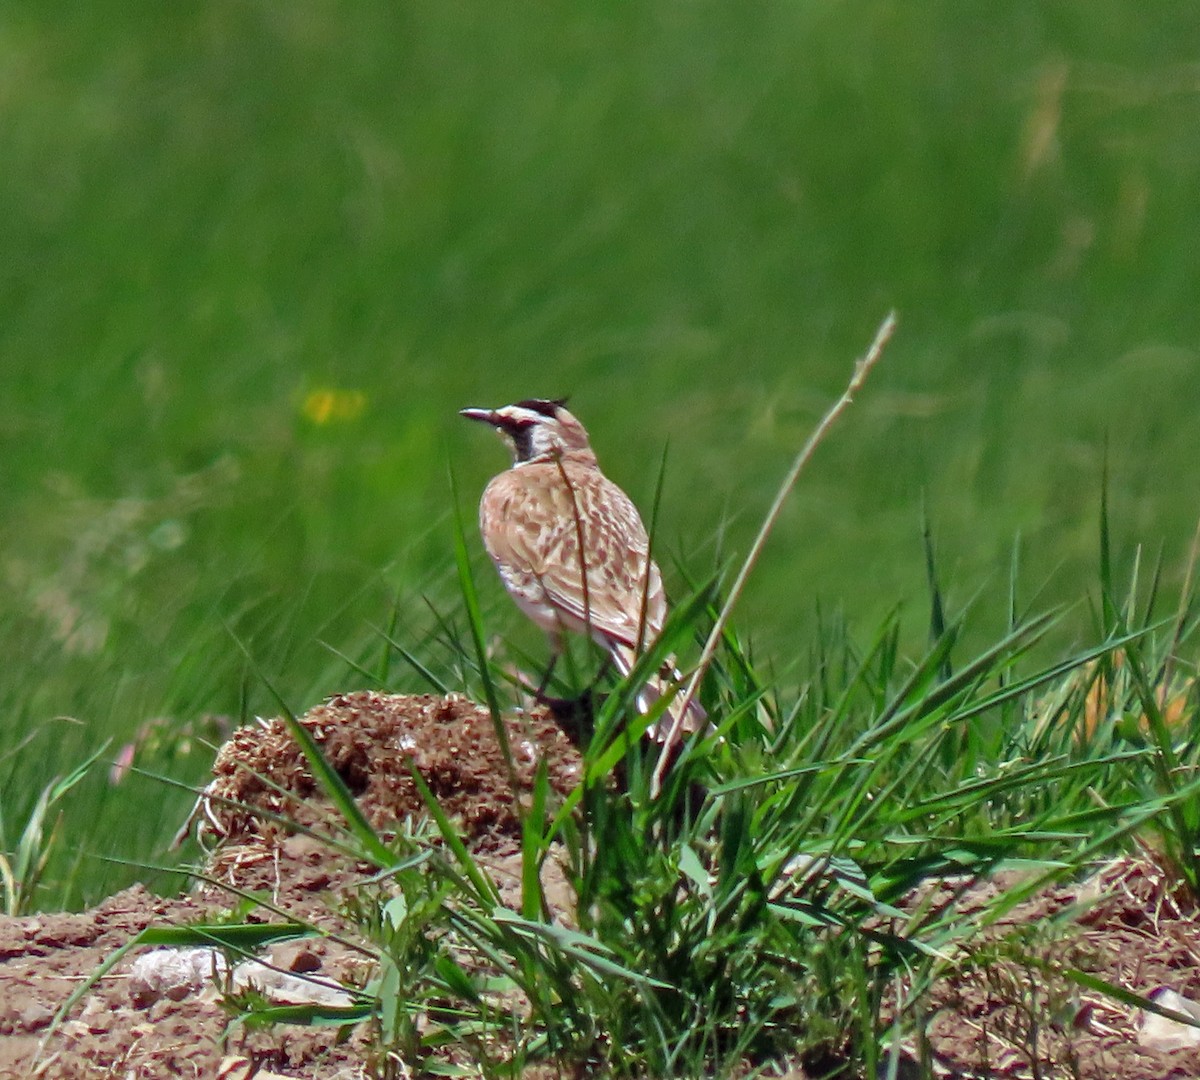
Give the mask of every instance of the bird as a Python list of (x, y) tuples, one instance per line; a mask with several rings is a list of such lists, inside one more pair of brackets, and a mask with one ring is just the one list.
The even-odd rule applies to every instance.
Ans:
[[(566, 399), (534, 398), (497, 408), (464, 408), (459, 415), (492, 426), (509, 446), (513, 464), (486, 484), (478, 512), (483, 543), (505, 587), (522, 612), (549, 635), (552, 665), (563, 649), (565, 632), (585, 633), (606, 650), (622, 676), (628, 676), (638, 658), (660, 635), (669, 610), (661, 574), (650, 552), (649, 539), (638, 510), (628, 495), (602, 472), (583, 424), (566, 408)], [(681, 677), (670, 659), (638, 692), (638, 708), (644, 713), (674, 686), (677, 694), (647, 732), (662, 743), (679, 716)], [(708, 728), (706, 713), (697, 702), (689, 702), (680, 729), (689, 732)]]

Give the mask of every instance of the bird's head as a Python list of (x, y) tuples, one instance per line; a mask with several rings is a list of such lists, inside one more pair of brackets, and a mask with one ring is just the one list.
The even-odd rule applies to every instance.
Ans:
[(516, 466), (535, 461), (544, 461), (566, 455), (594, 459), (584, 427), (565, 407), (565, 400), (528, 399), (498, 409), (468, 408), (461, 410), (460, 416), (487, 423), (497, 430), (509, 446)]

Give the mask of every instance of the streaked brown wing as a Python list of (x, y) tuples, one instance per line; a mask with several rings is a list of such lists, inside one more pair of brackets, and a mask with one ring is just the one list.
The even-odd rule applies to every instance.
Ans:
[[(486, 490), (481, 507), (481, 525), (486, 545), (495, 563), (521, 575), (531, 575), (541, 583), (547, 601), (566, 616), (626, 645), (654, 639), (660, 631), (667, 611), (660, 573), (648, 556), (648, 540), (638, 512), (624, 492), (596, 469), (565, 466), (566, 482), (557, 464), (530, 464), (496, 477)], [(583, 536), (587, 573), (586, 594), (579, 556), (580, 531)], [(643, 596), (647, 589), (645, 628), (640, 627)]]

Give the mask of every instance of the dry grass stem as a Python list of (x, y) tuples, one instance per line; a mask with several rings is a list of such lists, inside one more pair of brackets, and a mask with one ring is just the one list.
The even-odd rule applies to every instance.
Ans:
[(729, 617), (799, 475), (836, 420), (851, 403), (882, 354), (896, 327), (895, 311), (889, 313), (880, 325), (866, 354), (857, 361), (853, 375), (844, 393), (827, 412), (795, 459), (776, 496), (731, 589), (728, 597), (707, 640), (696, 668), (689, 682), (674, 722), (665, 739), (652, 777), (651, 796), (657, 798), (674, 747), (677, 743), (687, 710), (714, 655)]

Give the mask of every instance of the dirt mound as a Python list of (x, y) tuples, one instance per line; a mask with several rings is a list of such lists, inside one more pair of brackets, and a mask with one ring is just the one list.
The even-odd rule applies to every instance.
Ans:
[[(236, 899), (213, 885), (198, 885), (191, 895), (172, 899), (155, 897), (139, 886), (115, 896), (89, 912), (0, 919), (0, 1077), (80, 1078), (112, 1075), (133, 1080), (171, 1076), (217, 1076), (224, 1065), (231, 1078), (249, 1075), (244, 1065), (294, 1076), (361, 1077), (366, 1049), (361, 1035), (338, 1047), (334, 1030), (227, 1031), (228, 1019), (212, 993), (155, 994), (130, 977), (132, 955), (104, 979), (43, 1049), (39, 1045), (59, 1005), (115, 951), (146, 927), (208, 922), (223, 915)], [(518, 889), (520, 870), (513, 840), (519, 826), (513, 802), (528, 793), (539, 761), (545, 757), (551, 785), (562, 794), (572, 789), (578, 776), (579, 756), (546, 712), (505, 718), (513, 768), (506, 762), (489, 711), (460, 696), (405, 696), (360, 692), (337, 696), (300, 718), (374, 826), (384, 831), (427, 809), (409, 772), (413, 766), (502, 884)], [(265, 890), (278, 905), (329, 930), (348, 931), (337, 917), (338, 899), (373, 871), (335, 858), (326, 845), (254, 814), (253, 806), (321, 830), (335, 828), (337, 821), (282, 720), (274, 719), (237, 730), (216, 756), (214, 779), (197, 808), (198, 831), (216, 846), (204, 873), (243, 890)], [(300, 952), (304, 974), (362, 983), (362, 960), (350, 950), (319, 940)], [(286, 948), (276, 959), (286, 968), (299, 962)], [(548, 888), (566, 898), (551, 871)]]
[[(564, 795), (578, 780), (579, 756), (545, 711), (504, 718), (512, 765), (511, 773), (488, 710), (457, 694), (408, 696), (359, 692), (336, 696), (299, 718), (352, 793), (374, 828), (388, 830), (404, 819), (427, 814), (425, 804), (409, 772), (415, 767), (463, 836), (479, 850), (502, 845), (520, 830), (513, 799), (529, 792), (539, 760), (546, 758), (551, 786)], [(209, 830), (223, 841), (251, 836), (272, 840), (285, 830), (229, 803), (262, 809), (311, 827), (330, 819), (330, 813), (311, 775), (306, 760), (282, 720), (276, 719), (237, 730), (217, 755), (204, 816)]]

